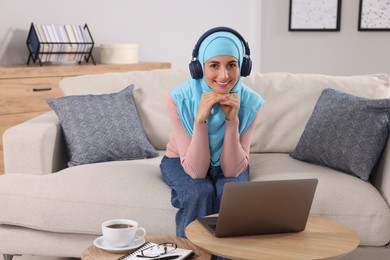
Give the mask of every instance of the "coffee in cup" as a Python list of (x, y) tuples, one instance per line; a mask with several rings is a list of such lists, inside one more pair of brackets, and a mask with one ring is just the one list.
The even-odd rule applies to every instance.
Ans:
[(103, 238), (107, 244), (113, 247), (124, 247), (128, 246), (136, 241), (136, 239), (142, 239), (146, 234), (146, 230), (142, 227), (138, 227), (138, 223), (136, 221), (127, 219), (111, 219), (113, 220), (108, 220), (102, 223), (102, 228)]

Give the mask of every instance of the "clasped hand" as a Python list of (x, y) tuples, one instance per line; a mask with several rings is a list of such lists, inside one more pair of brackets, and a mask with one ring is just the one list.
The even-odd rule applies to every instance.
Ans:
[(196, 119), (195, 121), (199, 123), (205, 122), (209, 116), (211, 110), (216, 103), (220, 104), (223, 111), (227, 120), (234, 120), (237, 116), (240, 105), (240, 101), (237, 95), (233, 93), (224, 94), (220, 94), (213, 92), (206, 92), (208, 93), (203, 93), (201, 99)]

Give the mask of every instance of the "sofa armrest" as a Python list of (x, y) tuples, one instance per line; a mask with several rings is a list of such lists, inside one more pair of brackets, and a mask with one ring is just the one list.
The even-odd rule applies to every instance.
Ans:
[(379, 163), (373, 173), (371, 174), (370, 179), (371, 183), (375, 186), (384, 198), (389, 205), (390, 205), (390, 146), (389, 142), (388, 142), (384, 150), (381, 158)]
[(68, 157), (60, 124), (57, 116), (52, 110), (20, 124), (14, 126), (6, 130), (3, 135), (4, 164), (5, 174), (14, 173), (20, 173), (40, 175), (51, 173), (67, 167)]

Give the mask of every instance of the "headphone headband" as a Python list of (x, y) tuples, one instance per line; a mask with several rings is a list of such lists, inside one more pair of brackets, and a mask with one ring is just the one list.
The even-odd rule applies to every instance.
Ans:
[(215, 27), (205, 32), (199, 39), (195, 45), (192, 54), (192, 59), (189, 65), (189, 67), (192, 78), (199, 79), (203, 77), (203, 72), (201, 64), (197, 58), (199, 54), (199, 49), (202, 42), (210, 35), (216, 32), (224, 31), (225, 32), (229, 32), (236, 36), (242, 43), (244, 48), (244, 54), (240, 70), (241, 70), (241, 76), (247, 76), (251, 73), (252, 63), (250, 57), (250, 51), (249, 44), (245, 40), (240, 33), (233, 29), (228, 27)]
[(246, 56), (250, 56), (250, 51), (249, 44), (248, 44), (240, 33), (233, 29), (228, 27), (215, 27), (205, 32), (199, 39), (195, 45), (193, 51), (192, 50), (192, 55), (193, 59), (198, 57), (199, 51), (200, 46), (203, 41), (210, 35), (216, 32), (224, 31), (225, 32), (229, 32), (235, 35), (242, 43), (244, 47), (244, 52)]

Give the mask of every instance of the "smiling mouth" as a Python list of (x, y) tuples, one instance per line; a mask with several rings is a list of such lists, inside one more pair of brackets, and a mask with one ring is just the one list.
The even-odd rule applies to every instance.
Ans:
[(218, 85), (222, 87), (226, 87), (231, 81), (223, 82), (215, 81)]

